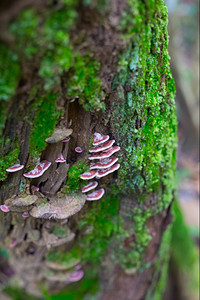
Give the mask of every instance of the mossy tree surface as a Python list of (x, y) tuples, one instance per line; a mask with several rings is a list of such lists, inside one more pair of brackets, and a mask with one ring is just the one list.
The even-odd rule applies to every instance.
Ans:
[[(25, 223), (31, 239), (18, 239), (18, 247), (27, 253), (32, 245), (38, 249), (40, 260), (63, 266), (73, 266), (74, 262), (81, 262), (85, 271), (85, 276), (76, 286), (60, 283), (57, 273), (55, 283), (52, 278), (55, 275), (52, 270), (36, 270), (41, 276), (41, 280), (36, 291), (32, 282), (26, 286), (28, 293), (40, 294), (41, 285), (45, 295), (65, 288), (61, 295), (70, 299), (81, 299), (93, 297), (101, 299), (142, 299), (155, 293), (157, 300), (164, 290), (164, 279), (161, 286), (156, 286), (158, 279), (156, 275), (164, 270), (166, 274), (168, 260), (163, 258), (168, 252), (165, 246), (160, 248), (163, 233), (170, 220), (170, 208), (174, 193), (174, 175), (176, 163), (176, 120), (174, 96), (174, 84), (169, 65), (167, 23), (167, 10), (163, 0), (138, 1), (85, 1), (62, 0), (47, 3), (40, 1), (11, 17), (12, 21), (6, 25), (10, 39), (1, 38), (4, 42), (0, 49), (0, 54), (12, 76), (5, 71), (0, 82), (1, 94), (1, 157), (0, 161), (1, 199), (2, 203), (13, 195), (19, 195), (25, 185), (21, 172), (7, 176), (6, 167), (18, 161), (28, 169), (41, 159), (48, 159), (54, 164), (56, 156), (62, 150), (66, 153), (69, 166), (67, 182), (63, 185), (66, 175), (56, 190), (60, 194), (77, 196), (83, 184), (78, 176), (88, 168), (88, 150), (91, 145), (91, 137), (94, 132), (109, 134), (121, 148), (119, 159), (121, 166), (118, 172), (101, 180), (101, 185), (106, 189), (106, 195), (99, 201), (87, 204), (78, 214), (70, 217), (67, 225), (59, 221), (52, 221), (54, 228), (49, 232), (60, 238), (65, 236), (68, 228), (69, 234), (74, 233), (75, 239), (58, 247), (50, 247), (44, 242), (35, 238), (38, 230), (41, 237), (45, 230), (46, 222), (32, 218)], [(55, 149), (45, 143), (45, 139), (50, 136), (56, 127), (65, 128), (70, 127), (74, 130), (69, 145), (57, 145)], [(1, 235), (7, 246), (13, 233), (9, 231), (10, 225), (17, 229), (22, 221), (17, 213), (3, 217)], [(55, 178), (51, 168), (45, 180), (45, 184)], [(38, 181), (43, 194), (48, 198), (48, 194), (42, 181)], [(170, 239), (170, 227), (163, 239), (164, 246)], [(74, 152), (75, 146), (81, 146), (84, 151), (79, 155)], [(22, 259), (9, 250), (13, 260)], [(155, 278), (151, 286), (148, 281), (149, 277)], [(51, 300), (58, 296), (49, 296)]]

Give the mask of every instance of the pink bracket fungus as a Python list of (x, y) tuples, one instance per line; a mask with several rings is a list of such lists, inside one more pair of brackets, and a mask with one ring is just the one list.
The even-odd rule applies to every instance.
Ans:
[(91, 201), (98, 200), (104, 195), (105, 191), (102, 187), (101, 189), (97, 190), (90, 194), (88, 194), (86, 200)]
[(91, 163), (90, 166), (90, 170), (95, 169), (105, 169), (110, 167), (118, 161), (118, 158), (116, 157), (109, 157), (111, 158), (103, 159), (100, 161), (96, 163)]
[(74, 282), (78, 281), (82, 279), (84, 275), (84, 271), (82, 270), (77, 270), (72, 273), (70, 275), (67, 279), (66, 282)]
[(31, 216), (30, 215), (28, 212), (23, 212), (22, 216), (23, 218), (27, 218)]
[(23, 166), (25, 165), (16, 164), (6, 169), (7, 172), (15, 172), (20, 170), (25, 167)]
[(97, 181), (94, 181), (90, 183), (82, 188), (82, 193), (85, 193), (97, 187), (98, 183)]
[(120, 147), (118, 146), (114, 146), (112, 147), (106, 152), (107, 151), (103, 151), (103, 152), (99, 154), (95, 154), (87, 158), (89, 158), (89, 160), (98, 159), (102, 159), (107, 158), (111, 156), (116, 152), (120, 150)]
[(0, 205), (0, 207), (1, 211), (5, 212), (9, 212), (10, 210), (8, 206), (4, 205)]
[(93, 178), (97, 175), (97, 171), (95, 170), (91, 170), (93, 171), (86, 172), (80, 175), (80, 178), (84, 180), (88, 180)]
[(24, 177), (29, 178), (36, 178), (42, 176), (45, 171), (50, 167), (51, 163), (51, 162), (46, 161), (48, 160), (44, 160), (40, 162), (34, 169), (27, 173), (23, 174)]
[(96, 178), (98, 179), (107, 175), (119, 169), (120, 165), (121, 164), (116, 164), (106, 169), (104, 169), (98, 170), (98, 172)]
[(102, 136), (102, 135), (98, 133), (94, 133), (94, 136), (93, 145), (96, 146), (105, 142), (108, 140), (109, 140), (109, 136), (108, 135), (104, 136)]
[(58, 155), (60, 156), (54, 161), (57, 162), (61, 163), (66, 162), (66, 158), (65, 160), (62, 154)]
[(103, 145), (97, 146), (90, 149), (89, 150), (90, 153), (94, 152), (92, 153), (94, 153), (106, 150), (111, 147), (112, 147), (112, 146), (115, 142), (115, 140), (111, 140), (107, 142)]
[(81, 147), (76, 147), (75, 150), (77, 153), (82, 153), (82, 151), (83, 151)]
[(64, 142), (69, 142), (70, 141), (70, 137), (66, 137), (60, 142), (66, 143)]

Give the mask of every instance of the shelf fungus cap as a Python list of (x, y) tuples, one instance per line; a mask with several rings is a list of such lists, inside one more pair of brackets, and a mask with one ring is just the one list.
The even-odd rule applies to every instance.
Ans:
[(104, 136), (99, 133), (94, 133), (94, 137), (93, 144), (95, 146), (99, 145), (109, 140), (109, 135), (106, 135)]
[(11, 203), (12, 203), (12, 206), (20, 207), (32, 205), (34, 203), (38, 200), (38, 197), (35, 195), (29, 195), (23, 198), (23, 197), (13, 199)]
[(71, 135), (73, 131), (72, 129), (56, 129), (53, 133), (49, 138), (45, 139), (45, 142), (50, 143), (56, 143), (60, 142), (64, 139)]
[(93, 178), (97, 175), (97, 171), (96, 170), (92, 170), (88, 172), (86, 172), (80, 175), (80, 178), (84, 180), (88, 180)]
[(86, 200), (90, 201), (99, 200), (104, 195), (105, 191), (102, 187), (101, 189), (97, 190), (90, 194), (88, 194)]
[(107, 142), (102, 145), (94, 147), (90, 149), (89, 150), (90, 153), (94, 153), (98, 152), (103, 151), (111, 147), (112, 147), (115, 142), (115, 140), (111, 140)]
[(9, 212), (10, 210), (8, 206), (4, 205), (0, 205), (0, 207), (1, 211), (5, 212)]
[(20, 170), (25, 167), (23, 166), (25, 165), (16, 164), (6, 169), (7, 172), (15, 172)]
[(27, 173), (23, 174), (24, 177), (29, 178), (36, 178), (42, 176), (45, 171), (50, 167), (51, 163), (51, 162), (46, 161), (48, 160), (44, 160), (40, 162), (34, 169)]
[(82, 279), (84, 275), (84, 271), (82, 270), (77, 270), (75, 271), (69, 275), (68, 279), (67, 277), (67, 282), (76, 282)]
[(54, 161), (57, 162), (61, 163), (66, 162), (66, 159), (64, 159), (62, 152), (57, 159)]
[(53, 199), (46, 203), (39, 203), (34, 207), (31, 209), (30, 214), (32, 217), (46, 219), (65, 219), (77, 213), (84, 206), (86, 199), (85, 195), (81, 194), (79, 194), (75, 196), (70, 195), (70, 196), (66, 195), (59, 198)]
[(93, 156), (88, 157), (89, 160), (99, 159), (103, 159), (107, 158), (111, 156), (116, 152), (120, 150), (120, 147), (118, 146), (114, 146), (109, 149), (107, 150), (109, 151), (105, 151), (101, 153), (92, 155)]
[(90, 170), (95, 169), (105, 169), (110, 167), (118, 161), (118, 158), (113, 156), (113, 157), (108, 158), (100, 160), (99, 162), (95, 163), (91, 163), (90, 166)]
[(97, 181), (94, 181), (90, 183), (82, 188), (82, 193), (85, 193), (97, 187), (98, 183)]
[(106, 169), (98, 170), (98, 172), (96, 178), (98, 179), (107, 175), (119, 169), (120, 165), (121, 164), (114, 164), (114, 165)]

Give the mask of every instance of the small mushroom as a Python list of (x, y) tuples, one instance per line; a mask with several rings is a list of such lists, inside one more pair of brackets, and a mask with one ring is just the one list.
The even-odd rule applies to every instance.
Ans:
[(16, 246), (18, 244), (17, 240), (14, 239), (10, 244), (9, 246), (12, 248)]
[(70, 275), (67, 279), (66, 281), (67, 283), (70, 282), (76, 282), (82, 279), (84, 275), (84, 271), (82, 270), (77, 270), (72, 273)]
[(64, 139), (71, 135), (73, 131), (72, 129), (57, 129), (53, 132), (52, 136), (44, 140), (48, 143), (56, 143), (60, 142)]
[(23, 174), (24, 177), (29, 178), (36, 178), (42, 176), (45, 171), (50, 167), (51, 163), (51, 162), (46, 161), (48, 160), (44, 160), (40, 162), (34, 169), (27, 173)]
[(97, 187), (98, 183), (97, 181), (94, 181), (90, 183), (89, 184), (82, 188), (82, 193), (85, 193)]
[(0, 207), (1, 211), (5, 212), (9, 212), (10, 210), (8, 206), (4, 205), (0, 205)]
[(94, 178), (97, 174), (97, 170), (92, 170), (88, 172), (86, 172), (80, 175), (80, 178), (84, 180), (88, 180)]
[(66, 159), (64, 159), (62, 152), (57, 159), (56, 158), (55, 162), (60, 163), (66, 162)]
[(20, 170), (25, 167), (23, 166), (25, 165), (16, 164), (6, 169), (7, 172), (15, 172)]
[(98, 179), (107, 175), (119, 169), (120, 165), (121, 164), (114, 164), (114, 165), (106, 169), (104, 169), (98, 170), (98, 172), (96, 178)]
[(108, 140), (109, 140), (109, 135), (104, 136), (98, 133), (94, 133), (94, 136), (93, 145), (96, 146), (105, 142)]
[(116, 152), (120, 150), (120, 147), (118, 146), (114, 146), (112, 147), (106, 152), (107, 151), (103, 151), (102, 153), (91, 155), (93, 156), (88, 157), (89, 160), (98, 159), (102, 159), (107, 158), (111, 156)]
[(100, 161), (96, 163), (91, 163), (90, 166), (90, 170), (95, 169), (105, 169), (110, 167), (118, 161), (118, 158), (116, 157), (111, 157), (109, 158), (103, 159)]
[(66, 137), (60, 142), (65, 142), (63, 143), (68, 142), (70, 141), (70, 137)]
[(98, 200), (104, 195), (105, 191), (102, 187), (101, 189), (97, 190), (90, 194), (88, 194), (86, 200), (91, 201)]
[(27, 218), (31, 216), (30, 215), (28, 212), (23, 212), (22, 216), (23, 218)]
[(33, 185), (31, 187), (31, 191), (34, 192), (35, 191), (39, 191), (39, 187), (37, 187)]
[(75, 150), (75, 152), (79, 153), (83, 153), (81, 152), (83, 151), (81, 147), (76, 147)]
[(103, 145), (97, 146), (90, 149), (89, 150), (90, 153), (94, 153), (106, 150), (111, 147), (112, 147), (115, 142), (115, 140), (111, 140), (107, 142)]

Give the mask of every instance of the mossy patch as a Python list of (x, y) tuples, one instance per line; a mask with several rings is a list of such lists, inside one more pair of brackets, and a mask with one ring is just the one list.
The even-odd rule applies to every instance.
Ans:
[(15, 148), (14, 149), (9, 151), (4, 157), (0, 158), (0, 181), (4, 181), (7, 178), (8, 174), (6, 171), (6, 169), (17, 163), (18, 163), (18, 158), (20, 150), (19, 146), (16, 142), (15, 144)]
[(19, 64), (18, 55), (14, 52), (7, 46), (3, 44), (0, 44), (0, 62), (1, 60), (0, 69), (1, 76), (0, 79), (0, 136), (3, 128), (4, 128), (4, 124), (6, 119), (6, 109), (8, 106), (8, 102), (14, 94), (16, 88), (18, 83), (20, 72), (20, 68)]
[(81, 160), (71, 166), (68, 171), (68, 175), (65, 187), (63, 188), (62, 192), (66, 194), (70, 193), (74, 193), (81, 189), (84, 185), (86, 185), (88, 181), (83, 181), (80, 177), (80, 175), (89, 170), (89, 167), (86, 161), (84, 159), (83, 161)]
[(167, 8), (163, 1), (154, 2), (150, 0), (146, 5), (136, 2), (128, 1), (128, 9), (122, 18), (121, 29), (123, 33), (123, 38), (129, 39), (129, 47), (121, 56), (118, 65), (118, 69), (112, 85), (113, 90), (116, 91), (116, 100), (113, 105), (113, 114), (112, 119), (113, 129), (116, 135), (117, 141), (120, 145), (122, 149), (121, 167), (118, 172), (120, 185), (124, 189), (144, 195), (150, 192), (158, 190), (161, 185), (163, 186), (163, 192), (161, 197), (160, 209), (167, 207), (172, 199), (172, 192), (175, 187), (174, 180), (174, 175), (176, 164), (176, 127), (177, 129), (174, 95), (174, 81), (172, 77), (169, 64), (168, 45), (167, 22)]
[(32, 125), (31, 130), (31, 134), (29, 139), (30, 143), (30, 152), (31, 156), (38, 156), (41, 151), (46, 147), (45, 139), (51, 135), (55, 127), (61, 113), (61, 111), (57, 109), (56, 103), (57, 104), (58, 95), (53, 93), (49, 93), (40, 97), (33, 105), (33, 110), (35, 110), (35, 116)]

